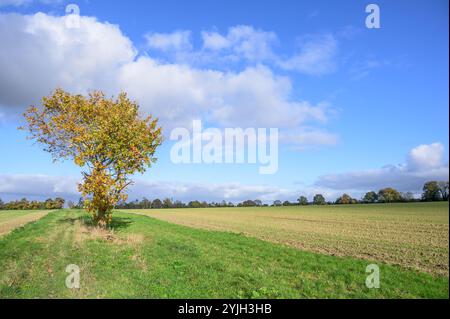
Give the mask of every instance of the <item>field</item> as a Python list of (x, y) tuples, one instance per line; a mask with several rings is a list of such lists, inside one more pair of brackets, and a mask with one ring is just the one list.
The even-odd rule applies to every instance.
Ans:
[[(81, 210), (61, 210), (48, 213), (0, 212), (0, 223), (34, 215), (35, 220), (0, 237), (0, 298), (449, 298), (448, 274), (434, 268), (448, 253), (448, 204), (435, 204), (269, 208), (176, 210), (128, 212), (116, 212), (111, 230), (92, 229), (88, 216)], [(409, 269), (407, 265), (391, 265), (381, 262), (380, 255), (360, 255), (363, 246), (355, 245), (359, 237), (366, 243), (371, 240), (393, 259), (403, 260), (399, 254), (409, 252), (427, 272)], [(366, 267), (371, 262), (380, 266), (381, 289), (368, 289), (365, 285)], [(70, 263), (80, 266), (80, 289), (69, 289), (65, 287), (66, 268)], [(431, 263), (431, 251), (440, 252)], [(391, 249), (404, 245), (405, 250)], [(177, 224), (189, 224), (192, 228)], [(365, 233), (375, 229), (372, 235)], [(319, 238), (319, 243), (311, 243)]]
[(233, 232), (277, 243), (285, 244), (303, 250), (337, 256), (349, 256), (369, 260), (375, 260), (431, 273), (449, 276), (449, 209), (448, 202), (422, 203), (324, 206), (247, 208), (191, 209), (165, 210), (137, 210), (133, 212), (150, 216), (170, 222), (197, 228)]
[(0, 211), (0, 236), (4, 235), (17, 228), (23, 226), (28, 223), (36, 220), (46, 215), (50, 211)]

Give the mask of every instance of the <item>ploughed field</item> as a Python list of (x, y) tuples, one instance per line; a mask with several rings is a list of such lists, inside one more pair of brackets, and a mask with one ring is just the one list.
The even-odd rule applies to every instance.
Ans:
[[(443, 203), (433, 204), (369, 205), (310, 207), (190, 209), (115, 212), (111, 230), (101, 230), (91, 227), (87, 214), (80, 210), (63, 210), (53, 211), (0, 237), (0, 298), (253, 298), (449, 298), (448, 266), (440, 266), (448, 256), (448, 205)], [(373, 263), (380, 267), (380, 289), (366, 288), (366, 266)], [(80, 287), (75, 289), (66, 288), (67, 265), (78, 265), (80, 272)], [(369, 252), (367, 248), (375, 247), (384, 252)], [(13, 212), (0, 212), (0, 223), (4, 216)], [(414, 265), (408, 265), (405, 259), (414, 260)]]

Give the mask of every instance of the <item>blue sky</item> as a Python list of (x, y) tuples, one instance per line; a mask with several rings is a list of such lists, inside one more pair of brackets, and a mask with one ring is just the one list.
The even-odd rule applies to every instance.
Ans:
[[(174, 127), (188, 126), (192, 119), (202, 119), (207, 127), (277, 127), (286, 139), (280, 140), (278, 173), (271, 175), (260, 175), (255, 164), (233, 165), (218, 164), (174, 165), (168, 155), (173, 144), (168, 139), (158, 151), (159, 162), (142, 176), (136, 176), (136, 184), (130, 191), (130, 197), (172, 197), (176, 199), (239, 200), (250, 198), (271, 201), (276, 198), (294, 200), (301, 194), (311, 196), (321, 191), (331, 200), (345, 191), (359, 198), (365, 191), (391, 185), (403, 191), (419, 192), (422, 182), (429, 179), (448, 179), (449, 100), (448, 95), (448, 1), (377, 1), (381, 12), (381, 29), (367, 29), (365, 25), (367, 2), (363, 1), (97, 1), (71, 1), (80, 7), (81, 28), (68, 30), (65, 24), (66, 1), (0, 0), (0, 148), (4, 151), (0, 159), (0, 198), (63, 196), (76, 199), (75, 183), (80, 176), (80, 170), (69, 162), (52, 164), (50, 156), (25, 139), (25, 133), (15, 130), (21, 123), (20, 114), (29, 104), (36, 104), (57, 85), (77, 94), (100, 88), (112, 96), (123, 88), (141, 104), (143, 111), (157, 115), (167, 133)], [(225, 115), (217, 111), (232, 110)]]

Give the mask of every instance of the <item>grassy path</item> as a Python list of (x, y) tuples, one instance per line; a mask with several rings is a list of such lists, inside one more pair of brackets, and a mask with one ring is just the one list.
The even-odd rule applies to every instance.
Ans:
[(30, 222), (35, 221), (47, 215), (49, 211), (0, 211), (0, 236), (4, 235), (8, 233), (17, 228), (21, 227)]
[[(37, 221), (0, 238), (0, 298), (181, 298), (412, 298), (448, 298), (448, 278), (410, 271), (397, 267), (380, 264), (381, 276), (381, 288), (368, 290), (365, 286), (367, 262), (355, 259), (329, 256), (307, 252), (232, 233), (196, 229), (169, 223), (148, 217), (124, 213), (115, 214), (114, 232), (90, 231), (83, 222), (83, 212), (65, 210), (53, 212)], [(69, 263), (80, 266), (81, 288), (73, 290), (65, 287), (66, 267)]]
[(349, 205), (289, 207), (229, 208), (142, 210), (129, 210), (129, 211), (153, 217), (173, 223), (203, 229), (234, 232), (269, 241), (283, 244), (303, 250), (336, 256), (346, 256), (369, 260), (375, 260), (431, 273), (449, 276), (449, 209), (448, 202), (436, 203), (377, 204), (371, 205)]

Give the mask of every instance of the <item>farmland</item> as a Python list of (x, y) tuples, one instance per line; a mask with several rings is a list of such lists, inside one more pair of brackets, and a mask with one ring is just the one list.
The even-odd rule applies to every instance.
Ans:
[(46, 215), (50, 211), (22, 211), (0, 211), (0, 236), (4, 235), (17, 228), (23, 226), (28, 223), (39, 219)]
[[(0, 298), (448, 298), (448, 277), (443, 271), (432, 269), (443, 257), (437, 257), (433, 263), (428, 261), (431, 249), (448, 257), (448, 206), (444, 204), (418, 204), (414, 205), (377, 206), (355, 206), (256, 208), (142, 211), (138, 214), (129, 212), (115, 212), (111, 231), (91, 228), (88, 217), (82, 210), (57, 210), (0, 238)], [(383, 262), (381, 255), (358, 257), (358, 249), (352, 249), (349, 241), (361, 238), (367, 241), (365, 232), (372, 227), (364, 223), (378, 223), (377, 231), (372, 237), (377, 246), (390, 253), (391, 258), (402, 259), (385, 243), (390, 241), (398, 247), (404, 247), (426, 271), (419, 271), (399, 262)], [(369, 263), (378, 263), (382, 279), (380, 289), (369, 289), (365, 286), (366, 268)], [(69, 289), (65, 287), (66, 267), (70, 264), (79, 265), (81, 280), (79, 289)], [(318, 219), (324, 224), (313, 232), (311, 224), (299, 229), (299, 223), (307, 224)], [(328, 249), (313, 251), (318, 246), (308, 241), (321, 238), (321, 245), (330, 244)], [(420, 249), (425, 257), (421, 259), (413, 253)], [(285, 241), (292, 237), (295, 243), (303, 242), (303, 246)], [(192, 220), (190, 227), (181, 224), (188, 224), (183, 218)], [(340, 233), (342, 240), (333, 243)], [(160, 220), (174, 218), (171, 222)]]
[(370, 260), (374, 260), (436, 274), (448, 275), (449, 241), (449, 209), (447, 201), (439, 203), (420, 203), (392, 204), (283, 207), (199, 209), (161, 210), (137, 210), (133, 212), (150, 216), (171, 222), (197, 228), (225, 231), (229, 231), (313, 252), (339, 256), (348, 256)]

